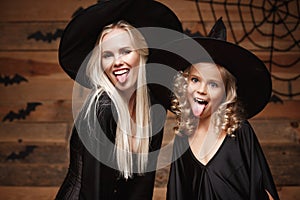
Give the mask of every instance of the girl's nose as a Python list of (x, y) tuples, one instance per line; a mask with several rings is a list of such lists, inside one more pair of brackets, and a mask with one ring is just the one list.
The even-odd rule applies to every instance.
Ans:
[(200, 94), (207, 94), (207, 87), (205, 83), (199, 83), (198, 87), (197, 88), (197, 92)]

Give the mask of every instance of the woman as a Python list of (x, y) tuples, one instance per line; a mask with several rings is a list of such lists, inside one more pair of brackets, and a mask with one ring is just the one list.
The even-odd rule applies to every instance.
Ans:
[(99, 3), (78, 14), (68, 25), (61, 40), (59, 53), (61, 66), (71, 77), (84, 86), (91, 88), (91, 92), (86, 101), (75, 122), (70, 142), (70, 164), (68, 173), (55, 199), (152, 199), (158, 151), (161, 145), (163, 129), (156, 130), (157, 117), (160, 113), (150, 110), (151, 105), (159, 103), (148, 89), (146, 79), (146, 63), (149, 52), (146, 39), (135, 27), (150, 26), (168, 28), (178, 31), (182, 31), (180, 23), (176, 16), (168, 8), (157, 2), (145, 0), (124, 0), (118, 1), (112, 0)]

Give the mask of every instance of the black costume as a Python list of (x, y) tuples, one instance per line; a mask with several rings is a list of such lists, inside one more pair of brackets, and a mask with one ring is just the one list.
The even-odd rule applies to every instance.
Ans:
[(231, 137), (227, 135), (217, 152), (207, 164), (203, 165), (194, 155), (192, 151), (189, 147), (188, 136), (176, 136), (174, 143), (173, 157), (179, 158), (171, 165), (170, 175), (168, 185), (167, 200), (231, 200), (269, 200), (265, 189), (270, 193), (275, 200), (279, 198), (268, 165), (256, 136), (250, 124), (246, 121), (241, 124), (241, 127), (234, 132), (236, 137)]
[[(56, 197), (59, 200), (70, 200), (85, 199), (89, 200), (108, 199), (148, 200), (152, 199), (155, 176), (155, 171), (148, 172), (143, 175), (134, 174), (133, 178), (125, 179), (121, 177), (119, 171), (112, 168), (98, 161), (86, 148), (83, 144), (79, 136), (75, 127), (74, 126), (72, 133), (70, 144), (70, 164), (68, 173)], [(101, 127), (104, 132), (106, 137), (113, 143), (115, 142), (115, 136), (117, 124), (114, 119), (111, 107), (112, 106), (110, 98), (104, 92), (100, 98), (102, 111), (97, 117)], [(149, 153), (158, 150), (161, 146), (163, 134), (163, 128), (161, 130), (150, 138), (150, 142)], [(99, 150), (104, 152), (104, 153), (108, 159), (113, 159), (115, 156), (112, 149), (108, 149), (109, 147), (103, 143)], [(151, 113), (152, 123), (154, 124), (161, 123), (162, 119), (159, 119), (157, 113)], [(152, 160), (147, 164), (152, 169), (156, 164), (156, 160)], [(151, 103), (157, 103), (152, 97)], [(106, 104), (102, 102), (106, 100)], [(155, 154), (158, 155), (159, 151)]]
[[(98, 121), (97, 126), (88, 126), (87, 128), (92, 128), (100, 126), (104, 133), (100, 135), (98, 130), (83, 129), (86, 127), (78, 126), (83, 118), (77, 118), (72, 133), (70, 144), (70, 164), (67, 176), (64, 181), (57, 195), (56, 199), (86, 199), (90, 200), (97, 199), (136, 199), (140, 200), (147, 199), (152, 199), (154, 183), (157, 158), (162, 141), (163, 127), (166, 116), (160, 112), (156, 113), (155, 109), (151, 109), (152, 136), (149, 139), (148, 169), (145, 174), (141, 175), (133, 174), (133, 178), (126, 180), (121, 176), (116, 165), (116, 156), (114, 152), (117, 122), (118, 121), (113, 118), (119, 116), (110, 108), (114, 107), (105, 93), (98, 99), (107, 103), (100, 102), (99, 106), (93, 107), (89, 113), (97, 111), (97, 115), (92, 116), (93, 120), (87, 120), (87, 123), (94, 123)], [(148, 46), (154, 48), (182, 36), (183, 29), (181, 24), (175, 13), (162, 3), (150, 0), (105, 0), (97, 3), (77, 13), (75, 17), (69, 22), (64, 31), (60, 41), (59, 50), (59, 62), (63, 70), (74, 80), (83, 86), (93, 90), (100, 88), (107, 92), (104, 86), (99, 83), (94, 83), (92, 79), (86, 75), (86, 70), (91, 53), (99, 43), (98, 39), (104, 28), (108, 25), (124, 21), (136, 28), (141, 28), (137, 31), (142, 34)], [(166, 90), (158, 84), (157, 79), (164, 79), (164, 83), (171, 82), (173, 76), (168, 73), (161, 73), (157, 72), (159, 68), (146, 65), (146, 74), (147, 86), (152, 93), (149, 96), (152, 105), (159, 103), (153, 98), (155, 97), (166, 109), (169, 105), (170, 92), (160, 92)], [(157, 37), (158, 33), (158, 28), (161, 32), (165, 32), (166, 30), (173, 31), (172, 35)], [(133, 170), (135, 172), (134, 165), (136, 157), (134, 152), (132, 156)], [(87, 103), (96, 103), (92, 100)], [(149, 49), (151, 55), (154, 51)], [(109, 165), (104, 161), (110, 161)], [(176, 70), (180, 68), (171, 67)], [(97, 157), (99, 153), (101, 160)]]

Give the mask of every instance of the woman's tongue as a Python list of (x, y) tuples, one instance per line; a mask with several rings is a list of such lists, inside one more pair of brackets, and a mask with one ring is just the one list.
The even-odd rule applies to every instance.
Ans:
[(125, 73), (116, 75), (116, 78), (118, 82), (122, 84), (123, 83), (127, 80), (128, 76), (128, 72)]
[(206, 104), (200, 104), (195, 102), (194, 104), (193, 102), (192, 109), (194, 116), (201, 116), (202, 112), (204, 111), (205, 105)]

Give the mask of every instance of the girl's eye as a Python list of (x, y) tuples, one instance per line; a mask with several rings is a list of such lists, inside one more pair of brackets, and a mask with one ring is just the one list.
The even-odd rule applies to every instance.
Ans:
[(109, 52), (104, 52), (102, 55), (103, 58), (108, 58), (113, 56), (113, 54)]
[(210, 87), (214, 88), (218, 87), (218, 84), (214, 82), (211, 82), (209, 83)]
[(199, 81), (197, 78), (191, 78), (191, 80), (194, 84), (195, 83)]

